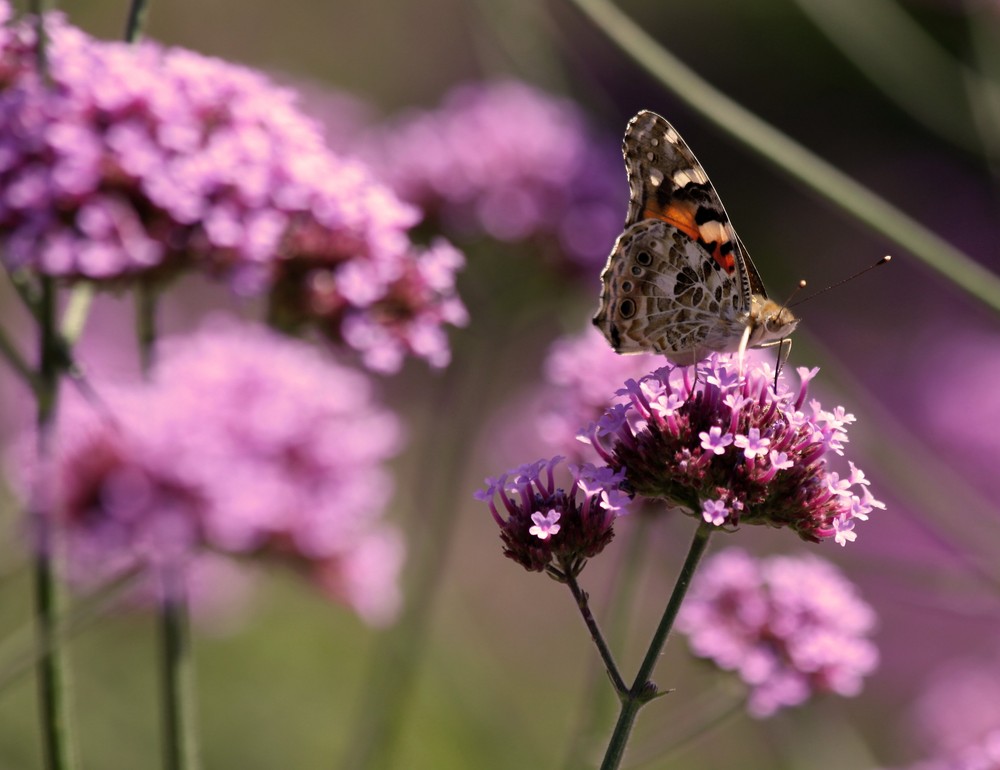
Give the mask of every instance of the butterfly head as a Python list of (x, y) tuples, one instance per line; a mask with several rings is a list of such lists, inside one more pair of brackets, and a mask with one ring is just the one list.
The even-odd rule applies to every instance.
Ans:
[(767, 298), (759, 293), (752, 296), (749, 323), (751, 328), (748, 347), (758, 347), (790, 336), (797, 326), (799, 320), (787, 307)]

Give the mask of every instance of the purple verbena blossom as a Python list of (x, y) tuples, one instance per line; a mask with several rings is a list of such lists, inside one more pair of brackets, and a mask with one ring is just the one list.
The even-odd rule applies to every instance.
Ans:
[(5, 27), (0, 52), (0, 251), (7, 269), (27, 268), (54, 276), (116, 282), (138, 277), (151, 281), (194, 268), (223, 279), (241, 296), (270, 292), (273, 320), (290, 328), (316, 321), (326, 336), (355, 348), (374, 369), (394, 372), (408, 353), (442, 367), (450, 357), (442, 325), (465, 323), (465, 312), (455, 292), (454, 276), (463, 257), (442, 241), (426, 250), (413, 245), (407, 232), (421, 217), (417, 209), (401, 201), (362, 161), (331, 152), (317, 123), (298, 110), (296, 95), (251, 69), (146, 40), (136, 45), (96, 40), (68, 24), (62, 14), (47, 14), (49, 83), (35, 71), (34, 25), (28, 20)]
[(856, 588), (831, 563), (814, 556), (756, 559), (740, 549), (729, 549), (707, 559), (692, 585), (677, 620), (676, 629), (686, 635), (693, 654), (710, 659), (723, 670), (735, 671), (749, 687), (748, 712), (756, 717), (766, 717), (785, 707), (799, 705), (814, 694), (830, 692), (849, 697), (860, 692), (863, 678), (874, 670), (878, 661), (877, 650), (869, 638), (876, 620), (873, 609), (858, 596)]
[[(625, 472), (629, 487), (635, 494), (662, 499), (699, 517), (732, 527), (742, 523), (792, 528), (801, 538), (815, 542), (832, 537), (842, 546), (857, 537), (853, 527), (873, 509), (885, 507), (870, 494), (866, 477), (851, 463), (851, 473), (844, 479), (826, 467), (829, 452), (841, 453), (847, 439), (843, 411), (824, 412), (815, 400), (804, 413), (807, 384), (816, 372), (799, 368), (800, 387), (792, 389), (782, 377), (775, 392), (772, 385), (773, 373), (765, 361), (748, 359), (746, 371), (740, 372), (736, 358), (714, 353), (695, 370), (670, 364), (638, 380), (628, 380), (622, 392), (628, 402), (611, 407), (599, 421), (591, 424), (584, 434), (607, 464)], [(704, 509), (705, 501), (724, 501), (729, 512), (724, 522), (718, 521), (721, 508)]]
[(53, 512), (67, 533), (74, 575), (91, 584), (131, 567), (155, 565), (169, 559), (181, 564), (207, 551), (238, 556), (263, 556), (293, 565), (372, 622), (386, 622), (400, 604), (396, 582), (404, 551), (399, 535), (382, 520), (393, 488), (385, 462), (400, 449), (401, 429), (397, 418), (375, 402), (369, 378), (335, 362), (311, 345), (254, 325), (221, 318), (208, 320), (196, 333), (162, 339), (151, 383), (95, 383), (110, 411), (106, 414), (86, 404), (62, 411), (54, 466)]
[(505, 555), (532, 571), (546, 571), (555, 578), (577, 574), (587, 559), (599, 553), (612, 540), (614, 519), (625, 513), (630, 499), (620, 490), (621, 475), (606, 467), (598, 468), (588, 464), (569, 467), (572, 483), (568, 492), (556, 486), (555, 470), (564, 458), (556, 457), (519, 467), (486, 482), (486, 488), (476, 493), (475, 498), (486, 503), (501, 531)]
[(480, 233), (497, 240), (515, 242), (539, 238), (555, 240), (563, 257), (592, 269), (606, 258), (607, 248), (621, 229), (620, 201), (622, 181), (617, 139), (598, 144), (592, 139), (580, 110), (567, 99), (555, 97), (524, 83), (508, 80), (461, 85), (449, 93), (436, 110), (412, 111), (381, 130), (369, 141), (366, 156), (383, 171), (400, 195), (436, 216), (448, 232), (468, 236)]

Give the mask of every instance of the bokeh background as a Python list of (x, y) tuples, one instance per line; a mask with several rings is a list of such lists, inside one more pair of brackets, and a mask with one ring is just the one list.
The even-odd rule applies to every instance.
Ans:
[[(881, 665), (856, 699), (823, 698), (764, 721), (738, 715), (673, 751), (676, 742), (713, 712), (698, 697), (725, 685), (725, 677), (689, 656), (681, 639), (671, 642), (654, 679), (677, 691), (642, 711), (633, 744), (632, 765), (651, 768), (853, 768), (906, 766), (942, 748), (915, 712), (933, 685), (938, 703), (984, 716), (980, 734), (1000, 726), (986, 686), (1000, 678), (1000, 515), (997, 505), (1000, 345), (997, 315), (904, 252), (739, 148), (637, 66), (567, 2), (395, 0), (361, 3), (153, 0), (147, 30), (150, 38), (256, 67), (303, 91), (303, 107), (331, 123), (331, 134), (346, 147), (370, 140), (407, 108), (433, 108), (457, 84), (512, 76), (574, 101), (587, 117), (601, 175), (624, 217), (628, 189), (619, 166), (621, 130), (637, 109), (654, 109), (675, 123), (705, 165), (774, 297), (788, 296), (800, 278), (825, 287), (890, 252), (894, 263), (804, 304), (791, 361), (824, 369), (813, 392), (857, 414), (850, 448), (888, 508), (859, 529), (859, 541), (846, 548), (804, 544), (783, 531), (745, 531), (716, 539), (763, 554), (814, 551), (838, 563), (878, 612)], [(472, 495), (485, 477), (543, 454), (531, 416), (548, 346), (558, 336), (583, 329), (596, 307), (601, 260), (569, 266), (542, 248), (469, 237), (460, 291), (472, 314), (470, 327), (451, 332), (455, 360), (449, 372), (434, 372), (418, 361), (378, 383), (384, 401), (401, 414), (410, 438), (393, 466), (397, 490), (387, 516), (411, 534), (439, 509), (454, 511), (444, 531), (411, 543), (411, 557), (431, 550), (440, 567), (439, 590), (423, 610), (427, 637), (410, 652), (416, 659), (392, 766), (409, 770), (560, 768), (599, 663), (566, 590), (503, 559), (494, 523)], [(897, 56), (918, 56), (905, 27), (884, 26), (882, 59), (858, 55), (859, 36), (848, 28), (838, 42), (816, 23), (835, 11), (866, 20), (873, 7), (859, 0), (785, 0), (677, 2), (623, 2), (620, 7), (708, 81), (995, 271), (1000, 267), (996, 172), (998, 129), (988, 116), (990, 94), (910, 81)], [(371, 670), (379, 633), (286, 570), (251, 566), (259, 573), (250, 594), (195, 621), (199, 719), (206, 768), (337, 768), (356, 734), (365, 693), (387, 673)], [(124, 770), (159, 764), (154, 618), (117, 605), (71, 641), (74, 719), (85, 767)], [(693, 523), (673, 518), (656, 523), (639, 548), (628, 541), (634, 521), (620, 521), (616, 540), (582, 577), (601, 614), (608, 585), (626, 559), (641, 559), (637, 600), (623, 661), (633, 671), (669, 592)], [(887, 3), (954, 63), (984, 72), (995, 93), (1000, 86), (1000, 6), (986, 0)], [(0, 667), (15, 666), (30, 618), (30, 577), (19, 509), (7, 492), (0, 505)], [(9, 677), (0, 694), (0, 769), (40, 768), (34, 685), (30, 671)], [(171, 290), (164, 309), (165, 331), (184, 331), (213, 309), (254, 314), (219, 287), (191, 277)], [(127, 297), (99, 301), (83, 344), (131, 358), (121, 321), (130, 311)], [(86, 0), (65, 6), (71, 21), (100, 38), (120, 37), (127, 7), (120, 2)], [(6, 445), (32, 407), (8, 370), (0, 366), (0, 428)], [(27, 321), (6, 284), (0, 290), (0, 321), (28, 338)]]

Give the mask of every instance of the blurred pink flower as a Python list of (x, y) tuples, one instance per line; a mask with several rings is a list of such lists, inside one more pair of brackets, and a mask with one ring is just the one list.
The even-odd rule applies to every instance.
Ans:
[(748, 710), (755, 717), (768, 717), (782, 708), (801, 704), (816, 693), (830, 692), (849, 697), (861, 691), (863, 677), (875, 670), (879, 653), (869, 638), (876, 619), (873, 609), (857, 595), (857, 589), (830, 563), (815, 556), (756, 558), (735, 547), (708, 558), (695, 578), (677, 620), (676, 629), (687, 636), (692, 653), (711, 660), (722, 669), (736, 672), (749, 688)]
[(624, 189), (618, 140), (595, 141), (579, 108), (567, 99), (553, 96), (520, 81), (504, 81), (464, 84), (451, 91), (436, 109), (410, 112), (373, 134), (364, 151), (404, 199), (415, 203), (439, 218), (446, 230), (458, 236), (482, 234), (501, 241), (518, 242), (539, 237), (555, 242), (566, 261), (591, 270), (603, 262), (622, 225)]
[(49, 83), (35, 72), (34, 25), (26, 21), (4, 27), (0, 40), (0, 252), (7, 269), (26, 267), (49, 275), (116, 282), (135, 277), (164, 277), (192, 267), (224, 279), (240, 296), (270, 292), (274, 320), (290, 328), (316, 322), (326, 335), (359, 351), (365, 363), (380, 371), (397, 371), (405, 355), (416, 355), (439, 367), (448, 363), (449, 349), (442, 325), (465, 323), (465, 310), (455, 292), (454, 276), (463, 264), (462, 256), (443, 241), (426, 250), (413, 245), (407, 231), (422, 217), (416, 208), (401, 201), (362, 161), (330, 152), (319, 125), (299, 111), (296, 95), (253, 70), (179, 48), (166, 48), (148, 40), (135, 45), (94, 40), (56, 13), (47, 15)]
[(67, 530), (73, 576), (84, 583), (98, 583), (128, 568), (187, 562), (206, 551), (237, 556), (264, 555), (297, 566), (369, 620), (386, 623), (399, 603), (395, 580), (402, 563), (402, 541), (381, 517), (392, 493), (392, 478), (384, 464), (401, 446), (401, 428), (396, 417), (376, 403), (368, 377), (338, 364), (312, 346), (254, 325), (215, 317), (193, 334), (163, 339), (152, 383), (96, 384), (110, 411), (96, 411), (91, 404), (69, 402), (61, 415), (53, 469), (53, 510)]

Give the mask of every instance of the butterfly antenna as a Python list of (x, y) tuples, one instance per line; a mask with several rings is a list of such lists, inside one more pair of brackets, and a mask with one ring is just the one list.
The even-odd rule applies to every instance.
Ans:
[[(876, 268), (889, 263), (893, 257), (886, 255), (871, 265), (802, 299), (793, 304), (799, 305), (820, 295), (830, 290), (838, 287), (855, 279)], [(800, 284), (800, 288), (804, 286), (805, 282), (803, 280)], [(794, 306), (786, 304), (786, 308)]]

